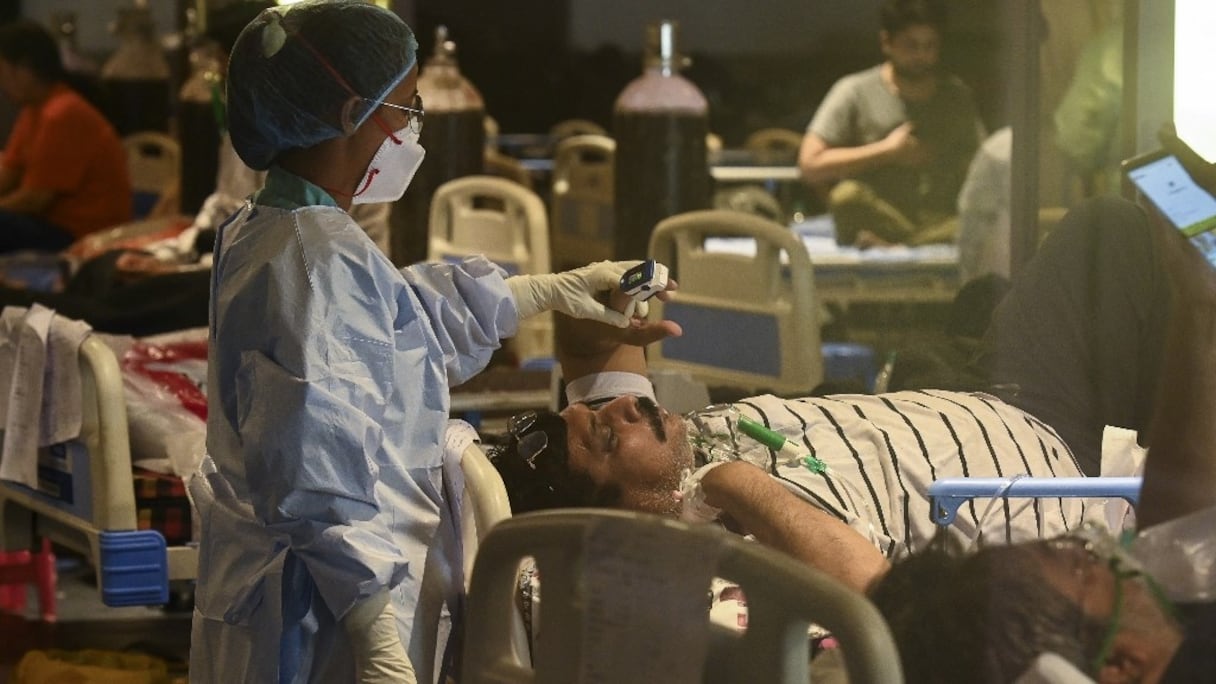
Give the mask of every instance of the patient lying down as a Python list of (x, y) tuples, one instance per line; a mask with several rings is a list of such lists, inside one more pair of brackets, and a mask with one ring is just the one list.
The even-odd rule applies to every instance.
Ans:
[[(929, 519), (928, 486), (937, 478), (962, 476), (993, 477), (1023, 473), (1034, 476), (1080, 476), (1069, 449), (1049, 426), (990, 395), (930, 390), (879, 395), (850, 395), (788, 399), (765, 395), (685, 415), (669, 412), (656, 403), (640, 345), (682, 332), (671, 321), (641, 322), (621, 331), (564, 319), (558, 321), (558, 357), (567, 378), (569, 406), (560, 413), (541, 412), (514, 417), (506, 444), (492, 458), (504, 479), (515, 513), (558, 507), (615, 507), (717, 523), (784, 551), (861, 592), (886, 571), (890, 559), (900, 558), (928, 544), (936, 529)], [(1053, 500), (1032, 504), (965, 509), (948, 532), (962, 542), (1001, 543), (1058, 535), (1079, 526), (1086, 507), (1082, 502)], [(791, 462), (738, 431), (739, 416), (749, 417), (793, 441), (802, 453), (815, 455), (813, 462)]]

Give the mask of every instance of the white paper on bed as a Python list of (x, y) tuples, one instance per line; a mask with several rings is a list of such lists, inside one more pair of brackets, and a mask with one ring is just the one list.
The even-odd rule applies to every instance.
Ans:
[(37, 448), (71, 440), (79, 435), (82, 421), (81, 390), (78, 355), (80, 345), (91, 330), (87, 324), (59, 316), (51, 309), (35, 304), (32, 308), (7, 307), (0, 315), (0, 424), (4, 429), (4, 442), (0, 457), (0, 479), (14, 481), (33, 488), (37, 487)]

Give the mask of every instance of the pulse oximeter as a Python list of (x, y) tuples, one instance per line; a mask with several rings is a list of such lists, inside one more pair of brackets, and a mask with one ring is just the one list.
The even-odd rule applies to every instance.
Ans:
[(668, 284), (668, 270), (666, 266), (653, 260), (647, 260), (627, 270), (620, 278), (620, 289), (634, 300), (639, 302), (644, 301), (665, 290)]

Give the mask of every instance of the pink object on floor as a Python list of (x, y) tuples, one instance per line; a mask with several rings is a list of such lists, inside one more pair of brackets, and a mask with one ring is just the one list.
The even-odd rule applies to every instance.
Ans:
[(0, 610), (16, 613), (23, 613), (26, 605), (26, 584), (36, 584), (41, 619), (46, 622), (54, 622), (56, 618), (56, 588), (57, 580), (54, 554), (52, 553), (50, 540), (43, 538), (40, 552), (34, 553), (28, 550), (0, 552)]

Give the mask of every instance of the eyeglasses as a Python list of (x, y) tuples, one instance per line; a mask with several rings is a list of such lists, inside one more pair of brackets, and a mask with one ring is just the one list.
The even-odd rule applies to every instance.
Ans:
[(548, 446), (548, 435), (544, 430), (535, 429), (539, 413), (535, 411), (528, 411), (508, 418), (507, 429), (508, 433), (517, 440), (517, 455), (533, 470), (537, 470), (536, 461)]
[(420, 95), (416, 93), (409, 106), (395, 104), (383, 101), (376, 103), (380, 106), (384, 106), (406, 112), (409, 129), (416, 134), (420, 134), (422, 129), (425, 113), (423, 101)]

